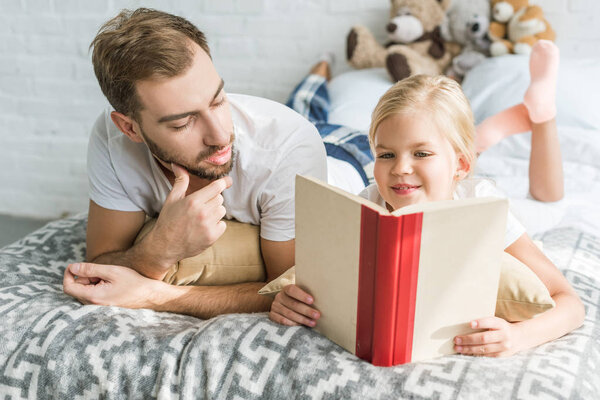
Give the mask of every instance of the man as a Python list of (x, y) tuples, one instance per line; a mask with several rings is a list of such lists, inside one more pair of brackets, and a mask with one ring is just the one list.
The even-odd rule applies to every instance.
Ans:
[[(90, 198), (87, 238), (87, 263), (71, 264), (65, 272), (64, 291), (86, 304), (114, 305), (190, 314), (203, 318), (231, 312), (268, 311), (272, 302), (256, 293), (264, 283), (244, 283), (230, 286), (192, 287), (172, 286), (160, 281), (173, 263), (200, 253), (213, 244), (225, 230), (224, 217), (260, 226), (260, 242), (268, 280), (275, 278), (294, 264), (294, 180), (296, 173), (326, 179), (326, 158), (323, 144), (314, 126), (302, 117), (280, 104), (256, 97), (225, 94), (223, 81), (215, 69), (203, 34), (185, 19), (154, 10), (139, 9), (133, 12), (124, 11), (104, 25), (92, 43), (94, 69), (102, 90), (113, 108), (98, 117), (91, 134), (88, 151), (88, 172), (90, 184)], [(158, 219), (152, 230), (137, 245), (133, 243), (147, 216), (158, 215)], [(306, 294), (293, 285), (288, 300), (308, 302)], [(307, 316), (315, 317), (313, 308), (302, 307)], [(284, 315), (278, 315), (279, 322), (292, 324)], [(296, 314), (294, 323), (307, 322)]]

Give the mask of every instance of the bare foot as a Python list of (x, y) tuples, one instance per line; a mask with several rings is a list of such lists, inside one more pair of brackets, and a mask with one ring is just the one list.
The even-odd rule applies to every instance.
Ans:
[(329, 64), (327, 61), (320, 61), (312, 67), (310, 71), (310, 74), (318, 75), (324, 77), (328, 82), (331, 78), (331, 72)]

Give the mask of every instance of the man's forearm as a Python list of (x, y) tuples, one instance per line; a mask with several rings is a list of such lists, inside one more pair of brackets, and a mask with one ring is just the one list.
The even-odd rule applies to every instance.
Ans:
[(170, 266), (176, 262), (163, 259), (157, 255), (153, 255), (148, 249), (144, 249), (143, 241), (137, 243), (129, 249), (124, 251), (118, 251), (102, 254), (90, 261), (91, 262), (99, 264), (126, 266), (135, 270), (139, 273), (149, 278), (162, 280)]
[(269, 310), (272, 302), (271, 298), (257, 294), (259, 289), (264, 286), (264, 282), (254, 282), (223, 286), (175, 286), (166, 284), (161, 285), (153, 301), (152, 310), (191, 315), (196, 317), (207, 319), (221, 314), (261, 312)]

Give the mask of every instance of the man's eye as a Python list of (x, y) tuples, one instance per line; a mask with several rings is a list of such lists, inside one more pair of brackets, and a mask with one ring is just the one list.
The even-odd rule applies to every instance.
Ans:
[(189, 120), (186, 124), (179, 126), (173, 127), (174, 130), (179, 131), (185, 130), (185, 129), (189, 127), (190, 123)]
[(378, 154), (378, 158), (383, 159), (390, 159), (394, 157), (394, 154), (392, 153), (383, 153), (379, 155)]
[(222, 98), (222, 99), (215, 103), (213, 103), (213, 107), (218, 107), (222, 106), (225, 102), (225, 97)]

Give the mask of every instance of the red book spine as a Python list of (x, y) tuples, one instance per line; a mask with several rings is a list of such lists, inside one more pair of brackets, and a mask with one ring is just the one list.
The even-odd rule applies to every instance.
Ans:
[(418, 277), (422, 221), (423, 213), (404, 215), (403, 220), (400, 261), (400, 269), (399, 280), (397, 281), (398, 287), (397, 311), (395, 322), (395, 331), (396, 333), (394, 350), (393, 365), (402, 364), (412, 361), (412, 348), (414, 329), (414, 323)]
[(370, 362), (372, 359), (372, 351), (374, 304), (374, 291), (376, 268), (378, 226), (379, 213), (370, 208), (363, 205), (361, 208), (361, 224), (359, 274), (358, 287), (357, 312), (356, 339), (355, 353), (357, 357)]
[(389, 215), (381, 215), (379, 219), (377, 247), (377, 264), (375, 278), (375, 294), (372, 351), (372, 364), (378, 366), (393, 366), (395, 341), (395, 336), (399, 273), (402, 218)]

